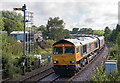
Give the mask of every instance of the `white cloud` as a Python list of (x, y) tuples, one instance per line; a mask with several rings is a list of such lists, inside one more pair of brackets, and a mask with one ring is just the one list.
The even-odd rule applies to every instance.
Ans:
[(115, 28), (113, 27), (117, 24), (118, 12), (118, 0), (111, 0), (107, 1), (103, 0), (95, 0), (97, 1), (91, 0), (86, 0), (82, 1), (74, 0), (57, 0), (59, 1), (53, 0), (30, 0), (29, 2), (24, 0), (11, 0), (9, 1), (6, 0), (2, 1), (2, 9), (0, 10), (8, 10), (12, 11), (13, 7), (22, 7), (22, 6), (24, 3), (27, 4), (27, 8), (30, 11), (34, 12), (34, 24), (38, 26), (43, 25), (41, 24), (45, 25), (50, 16), (53, 17), (58, 16), (63, 19), (66, 25), (65, 28), (69, 29), (70, 30), (75, 27), (82, 28), (82, 27), (87, 28), (99, 29), (103, 29), (107, 26), (111, 27), (109, 28)]

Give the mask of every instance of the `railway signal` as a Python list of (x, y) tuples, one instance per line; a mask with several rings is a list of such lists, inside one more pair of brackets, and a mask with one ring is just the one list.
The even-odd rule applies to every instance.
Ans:
[(24, 13), (24, 42), (23, 55), (23, 64), (22, 62), (23, 70), (23, 76), (25, 73), (25, 24), (26, 20), (25, 22), (25, 16), (26, 4), (23, 4), (25, 5), (21, 7), (23, 8), (13, 8), (13, 10), (22, 10)]
[(13, 10), (23, 10), (23, 8), (13, 8)]

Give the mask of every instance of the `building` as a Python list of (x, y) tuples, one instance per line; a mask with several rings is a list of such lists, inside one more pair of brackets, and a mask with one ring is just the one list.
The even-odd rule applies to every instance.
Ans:
[[(27, 31), (25, 32), (26, 36), (26, 43), (27, 41), (34, 42), (38, 42), (38, 40), (42, 41), (43, 40), (42, 36), (42, 32), (40, 31)], [(24, 38), (24, 31), (14, 31), (10, 33), (10, 34), (11, 37), (15, 37), (18, 41), (23, 42), (24, 41), (23, 36)]]
[(6, 35), (7, 37), (7, 31), (0, 31), (0, 33)]
[[(24, 41), (24, 31), (14, 31), (10, 33), (11, 38), (12, 37), (16, 37), (14, 38), (22, 42)], [(26, 42), (28, 40), (33, 41), (34, 38), (33, 33), (28, 32), (30, 31), (25, 31), (26, 37)]]
[(42, 33), (41, 31), (34, 31), (34, 42), (38, 42), (43, 40)]

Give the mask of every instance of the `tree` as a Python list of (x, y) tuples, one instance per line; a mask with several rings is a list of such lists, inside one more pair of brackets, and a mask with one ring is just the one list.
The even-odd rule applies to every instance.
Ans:
[(115, 30), (114, 28), (112, 32), (110, 35), (110, 41), (114, 42), (115, 44), (116, 42), (116, 41), (118, 34), (120, 31), (120, 25), (118, 23)]
[[(120, 31), (117, 36), (116, 42), (118, 46), (118, 49), (120, 49)], [(119, 52), (120, 52), (120, 51), (119, 50)]]
[(105, 38), (106, 41), (110, 41), (110, 35), (112, 31), (111, 31), (109, 27), (105, 27), (104, 33), (105, 32), (104, 34)]
[(73, 28), (71, 32), (71, 34), (77, 34), (79, 29), (80, 28)]
[(52, 33), (49, 34), (49, 38), (54, 40), (58, 40), (56, 41), (63, 39), (64, 39), (64, 35), (62, 35), (63, 33), (63, 29), (61, 28), (51, 28), (50, 32)]
[(3, 25), (1, 26), (5, 26), (1, 29), (9, 32), (7, 33), (10, 34), (10, 32), (15, 31), (19, 31), (23, 30), (24, 26), (23, 28), (23, 18), (22, 14), (18, 13), (18, 15), (16, 12), (4, 11), (0, 11), (0, 12), (2, 15), (2, 23)]
[(65, 24), (63, 20), (62, 20), (58, 17), (52, 18), (50, 17), (47, 24), (47, 29), (44, 33), (46, 34), (43, 34), (44, 36), (50, 38), (48, 39), (59, 40), (64, 38), (64, 35), (62, 35), (64, 31), (64, 26)]
[(90, 28), (81, 28), (78, 33), (81, 34), (93, 34), (93, 30)]
[(44, 31), (48, 29), (43, 25), (41, 25), (38, 29), (38, 31)]
[(0, 29), (3, 30), (4, 30), (4, 23), (2, 19), (4, 18), (0, 18)]
[(4, 17), (3, 20), (5, 29), (4, 27), (4, 30), (9, 32), (7, 33), (10, 34), (10, 32), (15, 31), (22, 31), (23, 29), (24, 28), (22, 23), (18, 22), (15, 21)]
[(64, 28), (63, 33), (65, 39), (73, 37), (70, 35), (70, 31), (66, 29), (65, 30)]
[(32, 27), (37, 27), (34, 25), (32, 25)]
[(108, 34), (112, 31), (108, 28), (110, 27), (105, 27), (105, 31), (104, 29), (105, 34)]
[(94, 30), (94, 35), (102, 35), (103, 36), (104, 35), (104, 31), (102, 30)]
[(64, 24), (65, 24), (63, 20), (59, 20), (61, 19), (58, 17), (52, 18), (50, 17), (48, 21), (47, 26), (48, 30), (52, 28), (64, 28)]

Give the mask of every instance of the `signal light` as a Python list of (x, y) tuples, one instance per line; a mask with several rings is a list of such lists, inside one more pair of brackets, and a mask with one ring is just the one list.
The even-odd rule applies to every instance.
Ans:
[(23, 8), (13, 8), (13, 10), (23, 10)]
[(58, 63), (58, 61), (54, 61), (54, 64)]
[(70, 63), (74, 63), (74, 61), (70, 61)]

